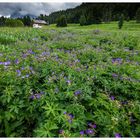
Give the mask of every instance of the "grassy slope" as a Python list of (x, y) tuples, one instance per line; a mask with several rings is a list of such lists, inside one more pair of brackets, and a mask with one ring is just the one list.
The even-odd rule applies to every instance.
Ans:
[(135, 22), (137, 21), (131, 21), (127, 22), (125, 20), (123, 26), (121, 30), (118, 29), (118, 22), (105, 23), (99, 24), (95, 24), (87, 26), (81, 26), (78, 24), (68, 24), (68, 26), (64, 28), (57, 28), (55, 24), (53, 24), (49, 26), (46, 26), (43, 28), (47, 29), (51, 29), (49, 28), (57, 30), (66, 29), (70, 31), (75, 30), (79, 30), (85, 32), (85, 31), (88, 32), (90, 30), (100, 30), (102, 31), (116, 33), (118, 35), (128, 34), (133, 36), (137, 38), (139, 38), (140, 34), (140, 24), (138, 23)]
[[(93, 25), (85, 26), (79, 26), (79, 24), (68, 24), (68, 27), (65, 28), (70, 29), (78, 29), (82, 30), (80, 29), (85, 30), (85, 29), (87, 30), (94, 29), (98, 29), (108, 31), (118, 31), (118, 23), (116, 22), (112, 22), (110, 23), (94, 24)], [(140, 30), (140, 24), (135, 22), (136, 21), (132, 21), (126, 22), (125, 20), (123, 27), (120, 31), (121, 33), (122, 31), (125, 32), (123, 31), (128, 32), (126, 31), (139, 32)], [(53, 28), (56, 28), (55, 24), (51, 25), (45, 28), (51, 28), (49, 27)]]

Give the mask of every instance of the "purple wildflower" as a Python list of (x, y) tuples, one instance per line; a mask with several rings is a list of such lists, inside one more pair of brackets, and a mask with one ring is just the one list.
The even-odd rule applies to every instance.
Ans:
[(72, 123), (72, 121), (74, 117), (74, 115), (72, 114), (66, 114), (68, 118), (68, 122), (71, 123)]
[(28, 53), (33, 54), (35, 53), (30, 49), (29, 51), (28, 49)]
[(118, 76), (118, 75), (114, 73), (112, 74), (113, 78), (119, 77)]
[(116, 58), (116, 61), (121, 61), (123, 59), (119, 58)]
[(115, 97), (114, 96), (110, 96), (111, 101), (112, 100), (115, 100)]
[(42, 52), (42, 55), (46, 55), (47, 53), (46, 52)]
[(118, 133), (116, 133), (115, 136), (116, 138), (120, 138), (122, 136)]
[(26, 68), (22, 67), (21, 70), (24, 70)]
[(81, 130), (80, 133), (80, 135), (84, 135), (85, 131), (84, 133), (84, 130)]
[(112, 59), (112, 63), (115, 63), (115, 61), (116, 60)]
[(3, 65), (3, 62), (0, 62), (0, 65)]
[(41, 91), (40, 94), (45, 94), (45, 92)]
[(93, 134), (95, 132), (91, 129), (87, 129), (86, 132), (86, 134)]
[(50, 56), (50, 52), (46, 52), (46, 55)]
[(11, 62), (9, 61), (5, 61), (7, 62), (0, 62), (0, 65), (5, 65), (6, 66), (11, 64)]
[(19, 60), (17, 58), (15, 61), (15, 64), (19, 64)]
[(59, 134), (63, 134), (64, 132), (64, 130), (59, 130)]
[(125, 61), (128, 63), (132, 62), (128, 59)]
[(121, 102), (123, 106), (124, 105), (128, 104), (128, 101), (123, 101)]
[(66, 50), (63, 52), (67, 53), (70, 53), (70, 50)]
[(70, 82), (72, 81), (68, 80), (65, 82), (69, 85), (72, 83)]
[(36, 96), (32, 95), (28, 98), (32, 100), (36, 98), (34, 97)]
[(93, 124), (93, 128), (96, 128), (97, 127), (96, 124)]
[(29, 74), (25, 74), (27, 75), (24, 77), (28, 78), (29, 76)]
[(69, 119), (73, 119), (74, 117), (74, 115), (72, 114), (67, 115), (71, 118)]
[(24, 53), (22, 56), (24, 58), (28, 57), (26, 56), (28, 55)]
[(36, 94), (36, 98), (39, 99), (41, 96), (41, 94)]
[(69, 123), (72, 123), (72, 120), (68, 120)]
[(96, 124), (92, 124), (90, 121), (88, 124), (91, 128), (96, 128)]
[(65, 110), (64, 115), (66, 115), (69, 123), (72, 123), (72, 121), (74, 117), (74, 115), (70, 113), (69, 115)]
[(113, 65), (115, 63), (121, 64), (122, 63), (122, 59), (120, 58), (113, 58), (112, 61)]
[(64, 114), (67, 114), (65, 110)]
[(33, 67), (29, 67), (29, 68), (32, 72), (33, 68)]
[(139, 62), (136, 62), (136, 65), (139, 65)]
[(18, 74), (16, 75), (20, 76), (21, 75), (21, 71), (20, 70), (16, 70), (16, 71)]
[(75, 62), (80, 62), (80, 60), (78, 59), (76, 59)]
[(4, 63), (5, 67), (6, 66), (11, 64), (11, 62), (9, 61), (5, 62)]
[(78, 90), (77, 91), (76, 90), (74, 94), (76, 95), (76, 96), (82, 93), (80, 92), (82, 91)]

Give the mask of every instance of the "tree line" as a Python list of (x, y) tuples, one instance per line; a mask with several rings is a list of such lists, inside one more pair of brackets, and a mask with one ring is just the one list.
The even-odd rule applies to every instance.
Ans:
[(15, 19), (11, 18), (7, 18), (3, 16), (1, 16), (0, 19), (0, 26), (15, 27), (31, 26), (32, 26), (33, 22), (33, 20), (29, 17), (31, 16), (25, 16), (22, 18), (17, 18)]
[[(76, 7), (77, 8), (66, 9), (68, 10), (63, 10), (51, 13), (50, 15), (45, 17), (45, 20), (48, 20), (50, 24), (51, 23), (57, 23), (59, 17), (60, 19), (61, 15), (65, 16), (67, 20), (67, 23), (80, 23), (85, 25), (96, 24), (103, 22), (107, 23), (111, 21), (118, 21), (121, 15), (123, 14), (124, 18), (124, 20), (128, 20), (126, 21), (137, 19), (135, 20), (139, 21), (138, 17), (140, 12), (139, 13), (140, 7), (140, 3), (82, 3), (81, 5)], [(42, 18), (43, 20), (43, 16), (42, 14)]]

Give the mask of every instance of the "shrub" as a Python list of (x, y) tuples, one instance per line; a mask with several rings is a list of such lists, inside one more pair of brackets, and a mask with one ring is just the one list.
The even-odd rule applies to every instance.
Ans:
[(128, 36), (128, 37), (123, 39), (122, 44), (123, 46), (129, 48), (129, 50), (133, 50), (137, 48), (138, 44), (138, 42), (137, 38), (131, 37), (133, 36)]
[(21, 20), (13, 19), (7, 19), (5, 23), (6, 26), (11, 27), (23, 27), (24, 25), (22, 21)]
[(3, 15), (1, 18), (0, 16), (0, 26), (4, 26), (5, 24), (6, 19)]
[(123, 14), (119, 17), (119, 19), (118, 26), (120, 30), (122, 28), (123, 24), (124, 17)]
[(83, 15), (81, 16), (79, 21), (81, 26), (86, 25), (87, 24), (86, 17)]
[(136, 22), (139, 23), (140, 23), (140, 9), (139, 7), (136, 13)]
[(126, 20), (128, 23), (130, 21), (130, 17), (127, 17)]
[(32, 26), (33, 23), (30, 17), (31, 16), (24, 16), (24, 18), (22, 20), (24, 24), (24, 26)]
[(57, 27), (66, 27), (67, 25), (66, 17), (64, 15), (60, 16), (57, 20)]

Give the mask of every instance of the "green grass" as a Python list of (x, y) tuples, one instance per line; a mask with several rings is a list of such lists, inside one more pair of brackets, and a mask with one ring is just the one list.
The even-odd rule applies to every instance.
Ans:
[[(118, 22), (112, 22), (108, 23), (96, 24), (86, 26), (82, 26), (82, 27), (78, 24), (68, 24), (68, 27), (64, 27), (67, 29), (75, 29), (79, 30), (77, 29), (84, 30), (99, 29), (101, 30), (113, 32), (119, 32), (117, 31), (122, 32), (127, 32), (129, 31), (134, 32), (139, 34), (140, 28), (140, 24), (138, 23), (135, 22), (137, 21), (128, 21), (130, 22), (124, 21), (124, 23), (122, 29), (119, 30), (118, 27)], [(56, 28), (56, 25), (54, 24), (52, 25), (51, 25), (48, 27), (46, 28)]]

